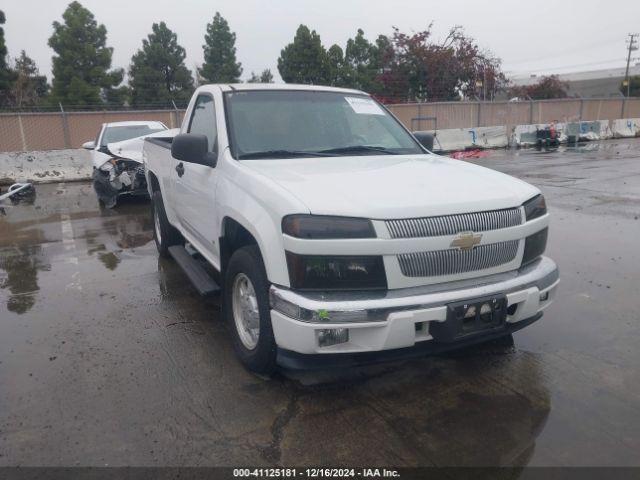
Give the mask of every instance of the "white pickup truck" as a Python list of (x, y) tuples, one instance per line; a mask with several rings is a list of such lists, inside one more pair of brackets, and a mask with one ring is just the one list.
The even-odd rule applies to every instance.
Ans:
[(544, 256), (549, 220), (544, 198), (536, 187), (496, 171), (432, 154), (421, 143), (429, 140), (411, 134), (395, 117), (367, 94), (359, 91), (315, 86), (246, 84), (199, 86), (189, 104), (179, 135), (145, 140), (146, 178), (152, 200), (156, 244), (161, 255), (173, 257), (204, 296), (222, 291), (222, 313), (230, 325), (238, 358), (251, 370), (270, 373), (278, 364), (289, 369), (348, 365), (443, 351), (507, 335), (536, 321), (552, 300), (560, 278), (555, 262)]

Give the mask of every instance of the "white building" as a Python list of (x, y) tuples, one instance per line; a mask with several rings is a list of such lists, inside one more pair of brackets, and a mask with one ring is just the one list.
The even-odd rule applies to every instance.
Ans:
[[(559, 79), (568, 84), (567, 94), (571, 97), (581, 97), (585, 98), (604, 97), (621, 97), (620, 86), (625, 76), (625, 67), (617, 68), (558, 74)], [(530, 75), (511, 78), (512, 84), (518, 86), (528, 86), (536, 83), (545, 75)], [(640, 75), (640, 63), (630, 67), (630, 76)]]

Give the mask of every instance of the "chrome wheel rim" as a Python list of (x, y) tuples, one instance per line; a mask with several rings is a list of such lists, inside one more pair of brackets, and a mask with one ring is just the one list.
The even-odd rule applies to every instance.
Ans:
[(234, 320), (237, 332), (242, 343), (247, 349), (252, 350), (256, 348), (259, 339), (260, 329), (260, 320), (256, 293), (252, 283), (248, 277), (243, 273), (239, 273), (234, 280), (232, 290), (232, 307)]
[(158, 212), (156, 208), (154, 208), (154, 225), (156, 237), (156, 239), (159, 245), (163, 244), (162, 243), (162, 239), (160, 227), (160, 222)]

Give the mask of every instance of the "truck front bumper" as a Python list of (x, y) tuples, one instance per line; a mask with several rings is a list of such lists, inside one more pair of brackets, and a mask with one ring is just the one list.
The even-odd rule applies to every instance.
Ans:
[[(546, 256), (516, 271), (480, 278), (413, 288), (380, 292), (297, 292), (272, 285), (270, 292), (272, 326), (278, 350), (278, 363), (285, 368), (304, 368), (376, 362), (393, 358), (441, 352), (488, 340), (511, 333), (528, 325), (541, 317), (543, 311), (553, 300), (559, 280), (559, 273), (556, 264)], [(504, 323), (498, 328), (478, 332), (453, 341), (442, 342), (434, 339), (430, 332), (432, 322), (446, 322), (448, 304), (505, 295), (508, 311)], [(319, 339), (330, 330), (343, 331), (348, 328), (348, 340), (322, 347)]]

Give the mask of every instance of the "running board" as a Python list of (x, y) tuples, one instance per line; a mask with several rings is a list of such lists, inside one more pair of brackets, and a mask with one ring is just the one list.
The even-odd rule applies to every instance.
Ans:
[(182, 246), (172, 246), (168, 248), (170, 254), (187, 276), (193, 285), (201, 296), (210, 296), (220, 293), (220, 287), (206, 271), (200, 263)]

